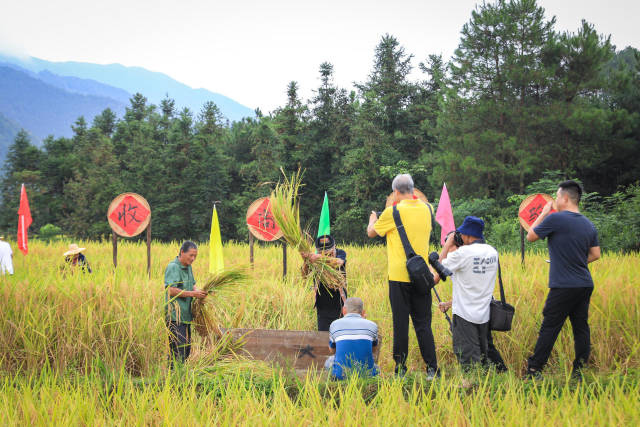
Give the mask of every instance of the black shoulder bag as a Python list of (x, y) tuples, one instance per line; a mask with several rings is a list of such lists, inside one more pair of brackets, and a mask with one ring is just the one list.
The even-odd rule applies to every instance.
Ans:
[(395, 224), (407, 258), (406, 265), (412, 284), (416, 292), (426, 296), (435, 285), (434, 278), (423, 257), (415, 253), (408, 239), (406, 232), (402, 223), (398, 209), (395, 205), (393, 208), (393, 216)]
[(500, 262), (498, 260), (498, 275), (501, 300), (499, 301), (492, 298), (490, 305), (490, 329), (496, 331), (511, 331), (512, 322), (515, 311), (514, 307), (506, 302), (503, 284), (501, 274)]

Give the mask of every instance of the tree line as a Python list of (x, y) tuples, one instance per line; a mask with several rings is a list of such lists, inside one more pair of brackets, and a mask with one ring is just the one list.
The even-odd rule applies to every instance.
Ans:
[[(370, 210), (382, 210), (393, 175), (410, 172), (419, 188), (436, 203), (443, 181), (448, 184), (457, 224), (466, 213), (486, 217), (490, 237), (502, 247), (518, 247), (517, 206), (527, 192), (554, 191), (556, 183), (565, 178), (579, 178), (588, 193), (583, 206), (603, 229), (604, 246), (613, 249), (639, 249), (640, 233), (640, 187), (640, 53), (632, 47), (617, 52), (609, 37), (602, 36), (584, 20), (576, 32), (557, 32), (554, 18), (548, 19), (535, 0), (499, 1), (477, 6), (462, 29), (458, 47), (450, 60), (431, 54), (417, 61), (392, 34), (383, 36), (375, 49), (371, 73), (351, 90), (335, 85), (333, 65), (327, 61), (319, 65), (319, 84), (310, 99), (302, 100), (295, 80), (286, 87), (286, 103), (267, 115), (256, 109), (256, 116), (228, 124), (215, 104), (208, 101), (198, 113), (176, 109), (174, 101), (167, 97), (156, 107), (140, 94), (133, 95), (123, 118), (106, 109), (90, 123), (80, 116), (73, 127), (73, 138), (47, 137), (41, 149), (31, 144), (25, 131), (18, 134), (8, 153), (1, 185), (0, 228), (15, 231), (20, 183), (27, 184), (35, 230), (49, 223), (61, 227), (63, 234), (96, 240), (110, 233), (105, 211), (113, 197), (128, 190), (145, 196), (152, 208), (154, 238), (163, 240), (207, 240), (213, 201), (223, 201), (219, 206), (223, 239), (246, 240), (245, 210), (254, 199), (270, 194), (270, 184), (281, 178), (280, 171), (305, 170), (301, 214), (315, 228), (325, 190), (330, 197), (332, 230), (338, 241), (365, 242), (364, 229)], [(413, 73), (416, 60), (419, 78)]]

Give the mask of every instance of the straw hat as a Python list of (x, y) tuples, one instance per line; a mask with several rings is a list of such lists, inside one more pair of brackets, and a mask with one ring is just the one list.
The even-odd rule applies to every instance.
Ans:
[(76, 244), (74, 243), (69, 245), (69, 250), (62, 255), (64, 256), (68, 256), (78, 254), (85, 250), (87, 248), (81, 248)]

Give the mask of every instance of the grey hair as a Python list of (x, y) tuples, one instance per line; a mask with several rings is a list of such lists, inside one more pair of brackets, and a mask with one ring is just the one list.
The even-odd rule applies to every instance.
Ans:
[(364, 304), (361, 298), (355, 297), (350, 297), (346, 299), (345, 304), (344, 303), (347, 313), (356, 313), (363, 314)]
[(196, 249), (197, 251), (197, 246), (193, 241), (187, 240), (186, 242), (185, 240), (180, 249), (180, 253), (185, 253), (191, 250), (192, 249)]
[(414, 188), (414, 183), (412, 178), (410, 174), (398, 174), (394, 179), (392, 183), (392, 189), (401, 193), (402, 194), (413, 194)]

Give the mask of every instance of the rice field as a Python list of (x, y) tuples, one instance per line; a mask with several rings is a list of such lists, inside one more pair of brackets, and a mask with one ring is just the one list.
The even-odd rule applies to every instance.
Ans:
[[(16, 251), (14, 261), (16, 275), (0, 277), (0, 416), (0, 425), (30, 424), (141, 425), (246, 424), (300, 425), (479, 424), (639, 424), (640, 418), (640, 255), (606, 254), (590, 267), (596, 284), (590, 311), (592, 350), (590, 367), (582, 384), (568, 379), (573, 355), (573, 343), (569, 324), (565, 326), (554, 349), (542, 383), (519, 380), (534, 345), (546, 293), (547, 253), (528, 253), (524, 269), (517, 254), (502, 254), (501, 261), (508, 301), (517, 307), (512, 332), (494, 334), (494, 339), (509, 368), (509, 374), (477, 373), (463, 378), (453, 355), (447, 321), (434, 307), (433, 327), (443, 378), (427, 382), (414, 335), (410, 331), (409, 375), (401, 381), (393, 376), (391, 315), (388, 300), (384, 246), (346, 247), (349, 295), (363, 297), (368, 318), (378, 323), (383, 340), (380, 356), (381, 376), (378, 380), (354, 378), (338, 384), (316, 376), (301, 378), (285, 369), (205, 351), (197, 337), (191, 361), (174, 373), (167, 369), (168, 345), (164, 323), (163, 269), (176, 254), (180, 245), (153, 243), (151, 277), (146, 274), (146, 246), (141, 243), (120, 241), (118, 267), (114, 272), (110, 242), (80, 242), (95, 273), (62, 276), (60, 269), (68, 242), (32, 242), (27, 258)], [(245, 284), (225, 287), (215, 291), (213, 309), (224, 327), (269, 328), (299, 330), (315, 330), (315, 315), (310, 284), (300, 279), (301, 257), (290, 249), (288, 275), (282, 280), (282, 247), (270, 244), (255, 247), (255, 264)], [(248, 245), (233, 243), (224, 246), (225, 265), (240, 267), (248, 264)], [(193, 267), (196, 280), (205, 283), (208, 267), (208, 246), (202, 245)], [(450, 298), (450, 281), (437, 286), (442, 298)]]

